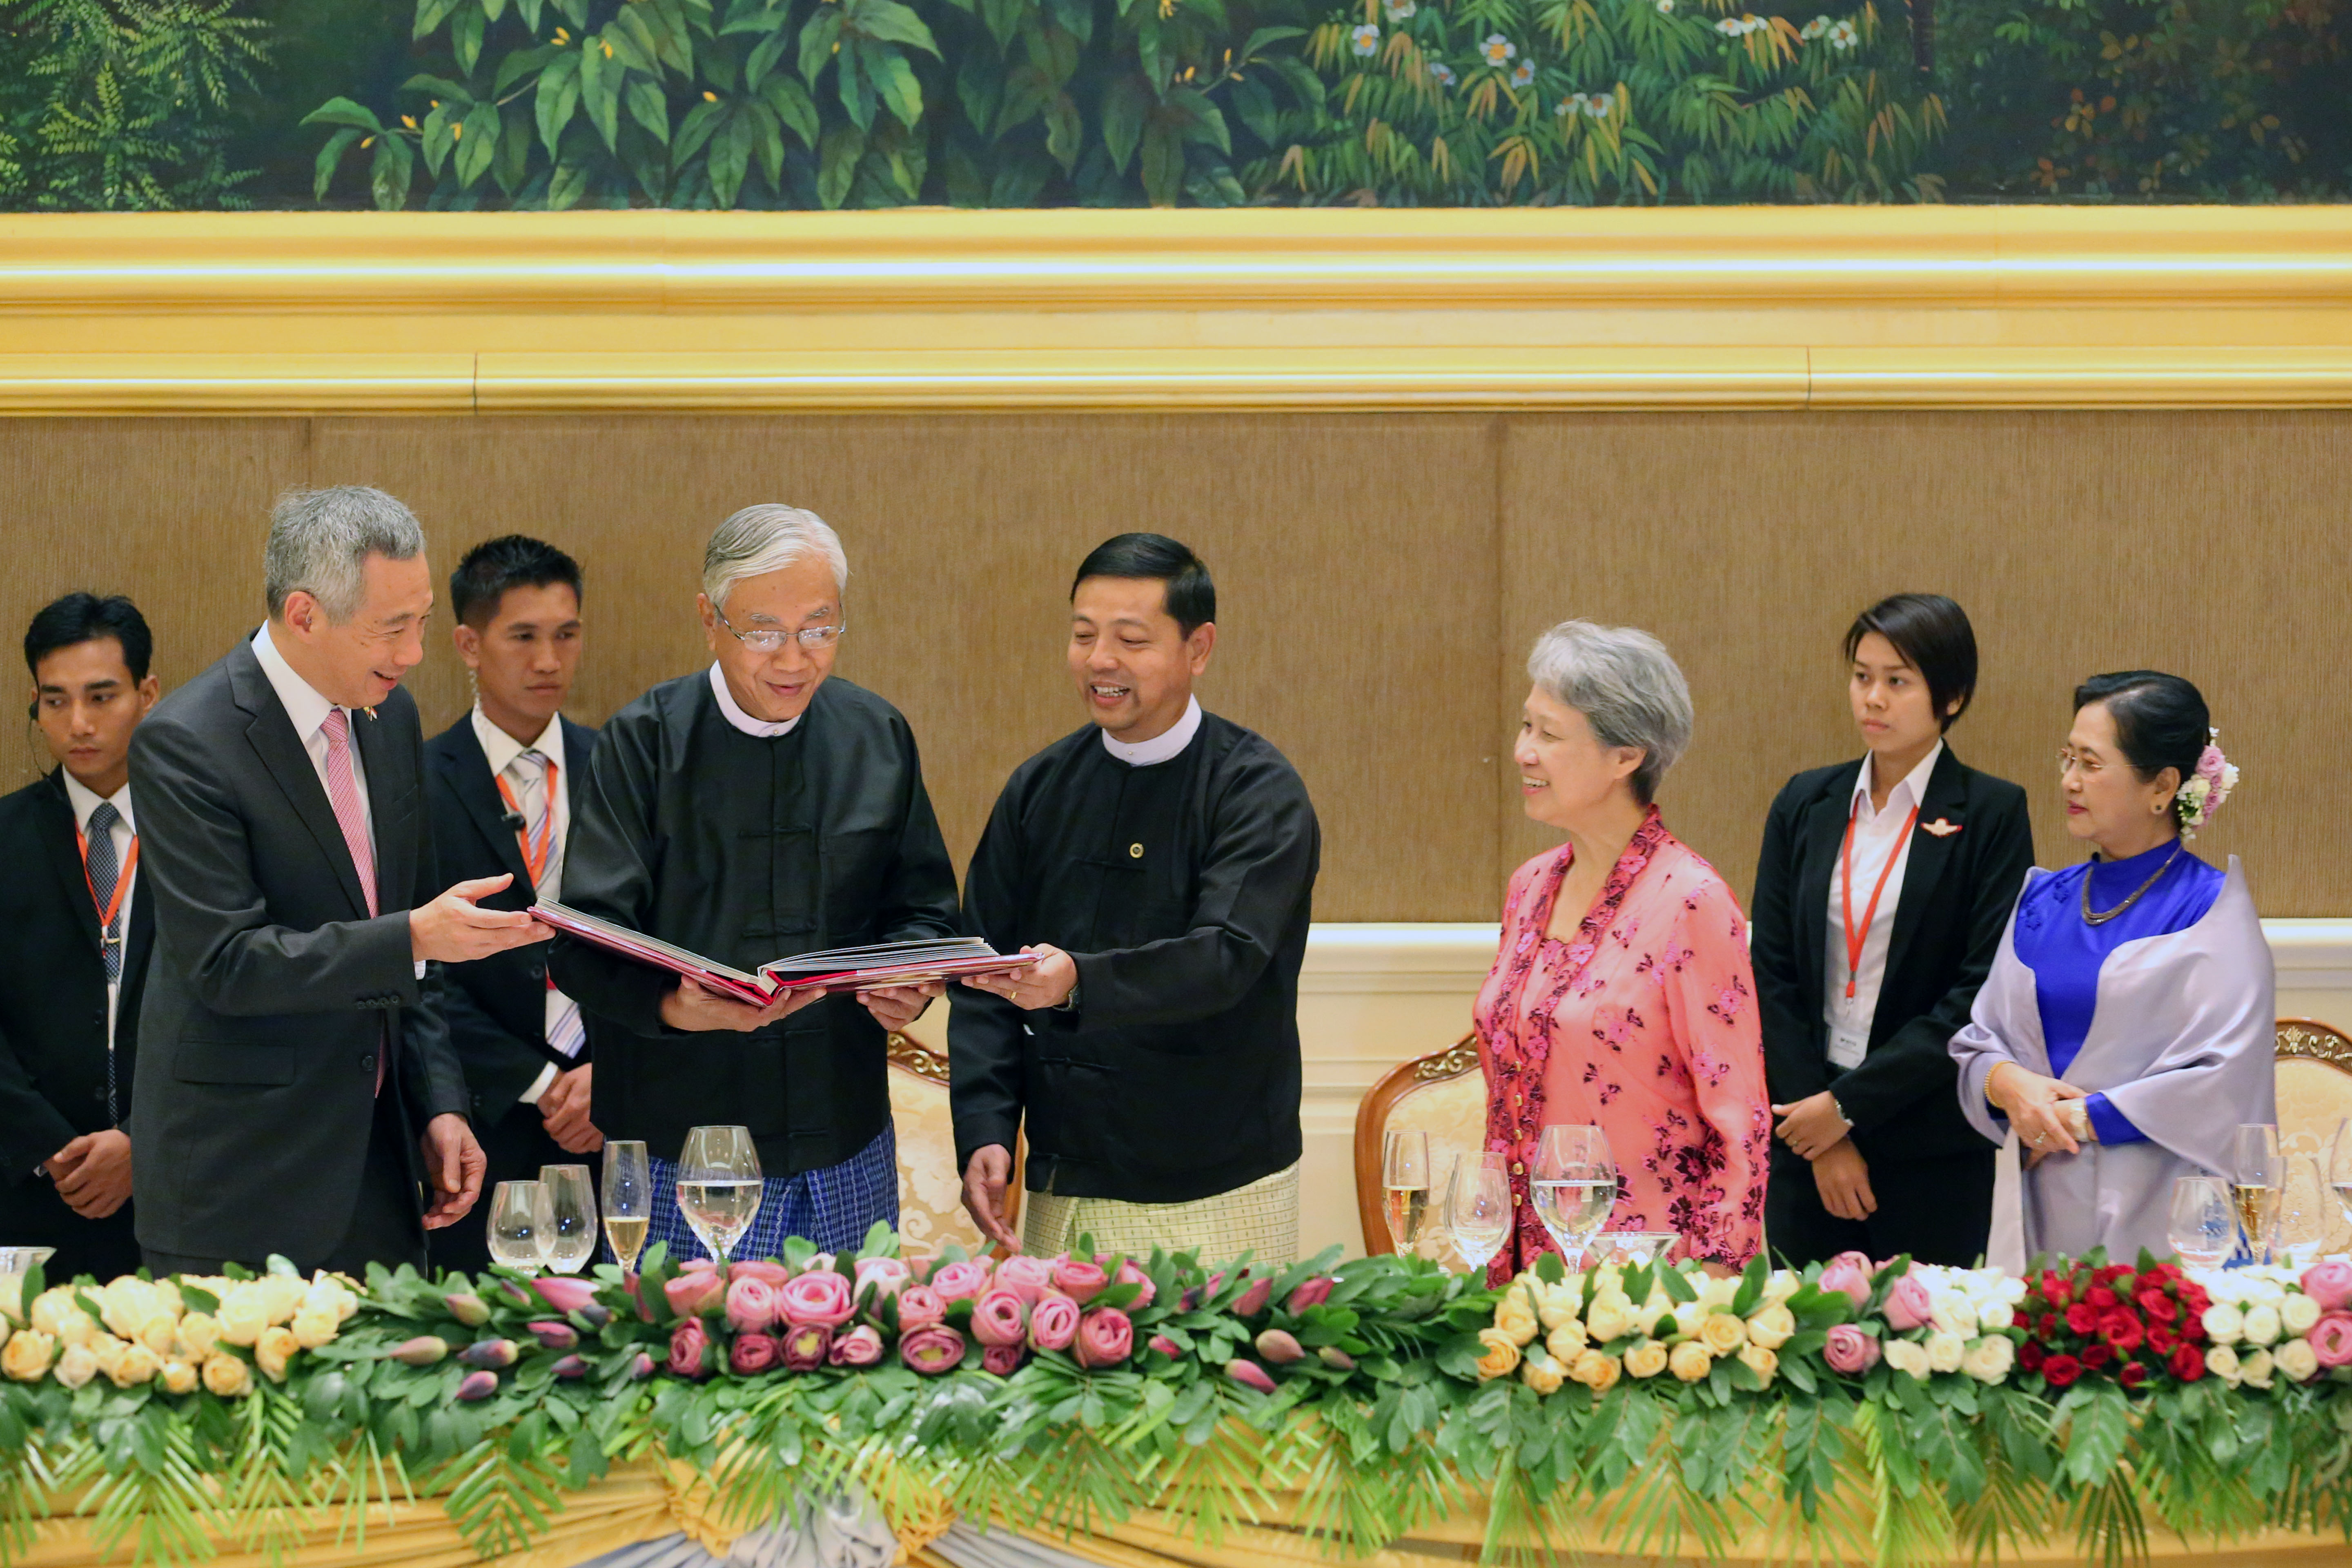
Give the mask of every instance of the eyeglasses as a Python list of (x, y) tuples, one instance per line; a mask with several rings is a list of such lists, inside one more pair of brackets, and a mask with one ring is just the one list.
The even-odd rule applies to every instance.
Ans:
[(2081, 772), (2086, 778), (2103, 771), (2106, 764), (2097, 760), (2063, 748), (2056, 757), (2062, 780), (2070, 770)]
[(722, 613), (714, 608), (713, 613), (720, 625), (747, 647), (762, 652), (772, 651), (782, 647), (787, 639), (796, 639), (803, 648), (813, 650), (827, 647), (836, 643), (845, 631), (845, 624), (804, 627), (796, 630), (770, 627), (756, 627), (747, 631), (734, 627)]

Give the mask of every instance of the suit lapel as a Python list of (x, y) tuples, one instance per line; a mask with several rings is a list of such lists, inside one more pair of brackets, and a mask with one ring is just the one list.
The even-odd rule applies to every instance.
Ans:
[(1820, 1016), (1826, 977), (1829, 902), (1860, 763), (1856, 763), (1835, 773), (1807, 812), (1802, 870), (1794, 891), (1800, 972), (1810, 1018)]
[(58, 883), (63, 904), (94, 952), (100, 942), (97, 915), (77, 844), (74, 814), (60, 769), (53, 771), (48, 779), (51, 802), (43, 808), (47, 820), (40, 836), (46, 857)]
[(514, 879), (514, 887), (535, 898), (535, 891), (515, 833), (504, 821), (507, 809), (470, 720), (460, 720), (451, 742), (452, 752), (442, 755), (439, 764), (446, 770), (455, 795), (500, 864)]
[(1891, 975), (1900, 971), (1925, 912), (1937, 897), (1938, 885), (1957, 851), (1961, 832), (1930, 833), (1929, 825), (1947, 824), (1956, 828), (1965, 827), (1966, 789), (1960, 765), (1948, 744), (1931, 773), (1914, 833), (1890, 937), (1886, 973)]
[(364, 917), (367, 906), (350, 852), (320, 777), (250, 646), (242, 644), (231, 655), (230, 678), (238, 706), (251, 716), (246, 736), (268, 773), (302, 822), (336, 876), (355, 914)]

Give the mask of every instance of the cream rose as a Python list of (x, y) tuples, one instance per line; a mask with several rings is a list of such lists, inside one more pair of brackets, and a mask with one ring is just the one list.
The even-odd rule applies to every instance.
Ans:
[(257, 1281), (239, 1281), (221, 1299), (217, 1317), (219, 1340), (233, 1345), (250, 1346), (257, 1342), (262, 1331), (270, 1325), (269, 1304)]
[(1992, 1334), (1978, 1340), (1969, 1346), (1960, 1370), (1981, 1384), (1993, 1384), (2003, 1383), (2014, 1366), (2015, 1348), (2011, 1341), (2003, 1335)]
[(1711, 1314), (1703, 1320), (1699, 1327), (1698, 1339), (1713, 1354), (1718, 1357), (1730, 1354), (1748, 1340), (1748, 1328), (1744, 1320), (1727, 1311)]
[(1712, 1311), (1727, 1311), (1744, 1283), (1738, 1276), (1721, 1277), (1702, 1276), (1694, 1282), (1697, 1287), (1699, 1302)]
[(140, 1338), (148, 1320), (163, 1310), (152, 1284), (134, 1276), (122, 1276), (95, 1293), (105, 1327), (117, 1336), (127, 1340)]
[(1801, 1287), (1802, 1281), (1797, 1273), (1785, 1269), (1777, 1269), (1768, 1277), (1762, 1299), (1768, 1308), (1783, 1304), (1794, 1296)]
[(255, 1363), (258, 1369), (274, 1383), (284, 1382), (289, 1359), (300, 1349), (299, 1342), (291, 1329), (278, 1324), (262, 1331), (254, 1347)]
[(1484, 1350), (1475, 1366), (1482, 1382), (1508, 1375), (1517, 1369), (1521, 1358), (1518, 1342), (1498, 1326), (1479, 1331), (1478, 1337)]
[(2217, 1346), (2234, 1345), (2244, 1336), (2244, 1318), (2239, 1308), (2228, 1302), (2218, 1302), (2206, 1309), (2200, 1321), (2210, 1342)]
[(326, 1343), (335, 1337), (341, 1323), (331, 1306), (317, 1308), (307, 1306), (296, 1313), (288, 1328), (300, 1348), (311, 1349)]
[(2270, 1345), (2279, 1339), (2282, 1328), (2279, 1309), (2266, 1303), (2249, 1308), (2243, 1315), (2243, 1336), (2245, 1342), (2258, 1347)]
[(1587, 1313), (1586, 1327), (1590, 1338), (1595, 1345), (1606, 1344), (1635, 1332), (1636, 1321), (1630, 1307), (1613, 1300), (1597, 1300)]
[(2267, 1389), (2271, 1386), (2275, 1363), (2273, 1353), (2265, 1349), (2256, 1349), (2245, 1355), (2241, 1361), (2240, 1376), (2245, 1384), (2258, 1389)]
[(1570, 1368), (1569, 1375), (1575, 1381), (1591, 1389), (1596, 1395), (1606, 1392), (1619, 1381), (1622, 1368), (1618, 1359), (1605, 1355), (1596, 1350), (1587, 1350), (1580, 1352)]
[(1637, 1379), (1652, 1378), (1665, 1371), (1669, 1361), (1668, 1352), (1663, 1342), (1643, 1338), (1623, 1352), (1623, 1372)]
[(1965, 1358), (1968, 1342), (1958, 1334), (1936, 1331), (1928, 1335), (1923, 1346), (1931, 1369), (1937, 1373), (1948, 1373), (1960, 1372)]
[(101, 1372), (111, 1374), (123, 1353), (130, 1348), (129, 1342), (110, 1334), (101, 1333), (93, 1337), (88, 1344)]
[(2312, 1298), (2298, 1292), (2287, 1297), (2279, 1307), (2279, 1316), (2283, 1330), (2287, 1335), (2299, 1336), (2307, 1333), (2322, 1314), (2319, 1303)]
[(1926, 1349), (1916, 1342), (1890, 1338), (1884, 1342), (1884, 1356), (1889, 1365), (1917, 1380), (1925, 1380), (1930, 1373), (1932, 1367)]
[(1654, 1337), (1660, 1331), (1660, 1325), (1671, 1319), (1674, 1303), (1663, 1295), (1654, 1295), (1650, 1300), (1633, 1312), (1634, 1331), (1645, 1336)]
[(1687, 1340), (1675, 1345), (1669, 1354), (1668, 1368), (1676, 1378), (1685, 1383), (1693, 1383), (1705, 1379), (1712, 1369), (1713, 1358), (1702, 1342)]
[(1523, 1347), (1533, 1342), (1539, 1332), (1539, 1320), (1523, 1288), (1515, 1284), (1497, 1303), (1494, 1326), (1509, 1336), (1515, 1347)]
[(100, 1370), (97, 1356), (86, 1343), (74, 1343), (67, 1346), (56, 1363), (53, 1373), (58, 1383), (69, 1389), (79, 1389), (90, 1381)]
[(1774, 1303), (1765, 1307), (1748, 1319), (1747, 1330), (1748, 1340), (1762, 1348), (1777, 1352), (1795, 1334), (1796, 1326), (1793, 1315), (1784, 1304)]
[(1988, 1333), (1995, 1333), (2015, 1326), (2015, 1314), (2013, 1307), (2005, 1301), (1993, 1300), (1981, 1305), (1978, 1313), (1979, 1328)]
[(1710, 1311), (1704, 1302), (1695, 1300), (1676, 1304), (1670, 1312), (1674, 1333), (1684, 1338), (1696, 1338)]
[(163, 1359), (143, 1343), (131, 1342), (106, 1370), (110, 1379), (118, 1388), (131, 1388), (152, 1381), (162, 1370)]
[(269, 1274), (253, 1282), (260, 1290), (267, 1304), (271, 1326), (287, 1324), (299, 1308), (310, 1287), (309, 1282), (291, 1275)]
[(2235, 1350), (2224, 1343), (2209, 1347), (2204, 1354), (2207, 1372), (2234, 1388), (2241, 1380), (2242, 1368), (2240, 1359)]
[(177, 1336), (177, 1319), (170, 1313), (159, 1310), (148, 1319), (136, 1336), (137, 1342), (154, 1352), (159, 1357), (167, 1356), (171, 1353)]
[(1543, 1341), (1548, 1352), (1564, 1364), (1572, 1363), (1574, 1356), (1587, 1347), (1588, 1340), (1584, 1326), (1572, 1317), (1550, 1329)]
[(185, 1315), (176, 1323), (173, 1352), (194, 1363), (200, 1363), (211, 1356), (220, 1337), (220, 1323), (211, 1315), (199, 1310)]
[(1580, 1280), (1570, 1277), (1553, 1286), (1534, 1280), (1535, 1304), (1541, 1328), (1548, 1332), (1575, 1319), (1581, 1302), (1582, 1293)]
[(1522, 1382), (1539, 1395), (1548, 1395), (1560, 1389), (1565, 1377), (1565, 1369), (1549, 1354), (1540, 1351), (1528, 1352), (1519, 1370)]
[(163, 1361), (162, 1373), (163, 1384), (167, 1392), (173, 1394), (184, 1394), (194, 1391), (199, 1381), (199, 1373), (195, 1364), (181, 1357), (173, 1356)]
[(204, 1362), (201, 1372), (202, 1382), (206, 1390), (219, 1397), (236, 1397), (247, 1394), (252, 1387), (250, 1367), (241, 1357), (229, 1353), (220, 1353)]
[(11, 1380), (28, 1383), (37, 1381), (47, 1374), (56, 1356), (58, 1342), (54, 1335), (29, 1329), (19, 1329), (13, 1332), (0, 1352), (0, 1372)]
[(2293, 1382), (2300, 1383), (2311, 1380), (2320, 1370), (2315, 1352), (2308, 1341), (2301, 1338), (2294, 1338), (2283, 1342), (2273, 1355), (2277, 1372)]
[(1760, 1382), (1769, 1385), (1777, 1374), (1778, 1360), (1777, 1351), (1751, 1342), (1739, 1348), (1737, 1359), (1757, 1375)]
[(78, 1306), (71, 1287), (60, 1286), (47, 1289), (35, 1298), (30, 1310), (30, 1327), (53, 1337), (63, 1345), (85, 1344), (100, 1331), (97, 1324)]
[(332, 1313), (338, 1323), (348, 1320), (357, 1310), (358, 1298), (333, 1277), (321, 1274), (308, 1287), (299, 1310), (308, 1311), (326, 1310)]

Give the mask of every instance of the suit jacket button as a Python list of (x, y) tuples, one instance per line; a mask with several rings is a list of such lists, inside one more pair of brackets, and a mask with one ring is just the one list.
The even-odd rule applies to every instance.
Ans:
[(360, 1059), (360, 1065), (362, 1070), (371, 1073), (374, 1070), (376, 1064), (376, 1058), (373, 1053), (363, 1055)]

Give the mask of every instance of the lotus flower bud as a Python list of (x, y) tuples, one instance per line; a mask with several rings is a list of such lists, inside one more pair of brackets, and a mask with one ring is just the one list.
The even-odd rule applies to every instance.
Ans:
[(427, 1335), (412, 1338), (396, 1346), (390, 1353), (392, 1358), (412, 1367), (425, 1367), (438, 1363), (449, 1354), (449, 1345), (439, 1337)]
[(530, 1322), (527, 1327), (542, 1347), (553, 1350), (569, 1351), (576, 1348), (580, 1342), (580, 1335), (567, 1323), (551, 1320), (541, 1320)]
[(476, 1402), (488, 1398), (497, 1392), (499, 1384), (497, 1373), (487, 1370), (478, 1370), (466, 1374), (456, 1390), (455, 1397), (460, 1402)]
[(536, 1307), (541, 1303), (530, 1290), (519, 1282), (509, 1279), (500, 1279), (499, 1283), (499, 1289), (513, 1304), (527, 1308)]
[(1326, 1303), (1336, 1285), (1336, 1279), (1329, 1276), (1315, 1276), (1300, 1283), (1292, 1292), (1286, 1302), (1286, 1310), (1294, 1314), (1300, 1314), (1311, 1307)]
[(546, 1276), (533, 1279), (530, 1288), (550, 1306), (561, 1312), (583, 1310), (594, 1302), (595, 1287), (593, 1281), (570, 1276)]
[(1275, 1393), (1276, 1385), (1272, 1378), (1262, 1367), (1248, 1360), (1236, 1358), (1226, 1364), (1225, 1371), (1228, 1377), (1235, 1384), (1269, 1394)]
[(574, 1310), (574, 1315), (591, 1330), (600, 1330), (611, 1321), (614, 1315), (611, 1309), (600, 1303), (592, 1302)]
[(481, 1326), (488, 1321), (491, 1310), (479, 1297), (471, 1293), (454, 1293), (445, 1298), (445, 1303), (451, 1314), (461, 1323), (470, 1327)]
[(1336, 1346), (1324, 1346), (1316, 1352), (1326, 1366), (1343, 1373), (1355, 1371), (1358, 1363), (1351, 1355)]
[(589, 1363), (583, 1357), (575, 1353), (564, 1356), (553, 1363), (552, 1371), (559, 1379), (575, 1380), (584, 1376), (590, 1370)]
[(520, 1353), (513, 1341), (502, 1338), (474, 1342), (457, 1352), (457, 1359), (467, 1365), (488, 1369), (507, 1368), (514, 1364)]
[(1258, 1279), (1233, 1304), (1232, 1310), (1237, 1315), (1244, 1317), (1254, 1316), (1265, 1310), (1271, 1299), (1273, 1281), (1270, 1277)]
[(656, 1364), (649, 1352), (640, 1352), (632, 1364), (630, 1373), (632, 1380), (641, 1381), (651, 1377), (656, 1368)]
[(1307, 1352), (1294, 1335), (1283, 1330), (1270, 1328), (1262, 1331), (1255, 1337), (1255, 1345), (1260, 1356), (1267, 1362), (1276, 1364), (1287, 1364), (1303, 1359)]
[(1181, 1355), (1181, 1352), (1175, 1342), (1163, 1334), (1154, 1334), (1148, 1342), (1148, 1348), (1173, 1359)]

